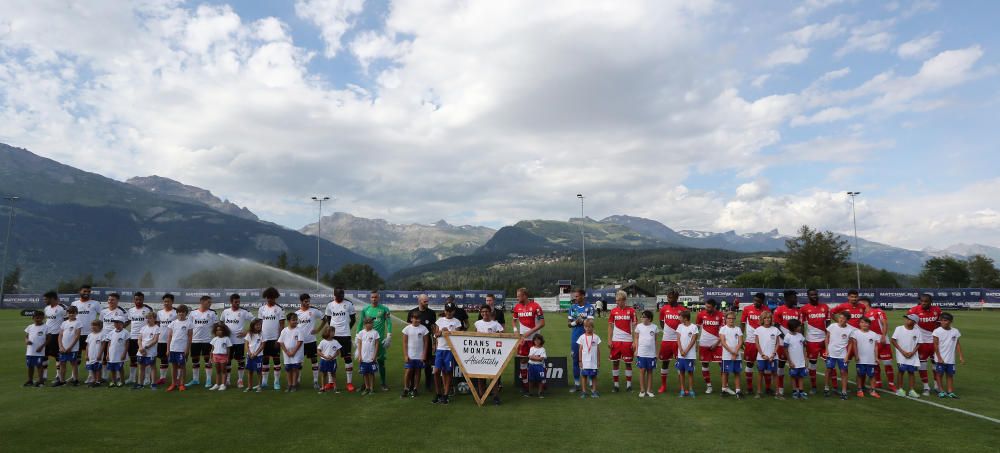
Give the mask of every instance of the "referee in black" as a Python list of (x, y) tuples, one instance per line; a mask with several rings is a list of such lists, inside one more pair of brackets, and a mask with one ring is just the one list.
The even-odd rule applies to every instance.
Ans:
[[(495, 296), (492, 294), (487, 294), (485, 301), (488, 306), (492, 309), (493, 315), (493, 319), (497, 321), (504, 328), (504, 332), (506, 332), (506, 326), (504, 310), (500, 308), (495, 305)], [(478, 321), (482, 319), (481, 313), (478, 317)]]

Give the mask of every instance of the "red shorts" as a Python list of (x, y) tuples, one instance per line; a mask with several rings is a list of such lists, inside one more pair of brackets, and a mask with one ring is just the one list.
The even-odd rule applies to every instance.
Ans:
[(806, 342), (806, 348), (807, 356), (808, 360), (818, 360), (820, 356), (821, 356), (825, 349), (825, 342)]
[(221, 364), (225, 364), (229, 363), (229, 355), (227, 354), (212, 354), (212, 363)]
[(934, 352), (934, 347), (933, 343), (919, 343), (917, 347), (917, 351), (918, 355), (920, 361), (925, 361), (929, 359), (933, 360)]
[(879, 343), (877, 349), (877, 356), (878, 360), (883, 361), (893, 360), (892, 348), (891, 344), (885, 343)]
[(610, 360), (622, 360), (630, 364), (633, 360), (633, 342), (612, 341), (610, 351)]
[(664, 361), (676, 358), (679, 346), (677, 341), (671, 341), (662, 341), (660, 347), (658, 356), (659, 360)]
[(699, 346), (699, 353), (700, 361), (705, 362), (721, 362), (722, 356), (722, 349), (721, 345), (720, 345), (713, 348), (709, 347)]
[(528, 357), (530, 350), (533, 345), (533, 339), (523, 339), (518, 347), (516, 355), (519, 357)]
[(758, 349), (756, 343), (744, 343), (744, 360), (748, 362), (755, 362), (757, 358), (758, 354)]
[(784, 347), (784, 346), (779, 343), (777, 346), (777, 359), (781, 361), (787, 361), (787, 353)]

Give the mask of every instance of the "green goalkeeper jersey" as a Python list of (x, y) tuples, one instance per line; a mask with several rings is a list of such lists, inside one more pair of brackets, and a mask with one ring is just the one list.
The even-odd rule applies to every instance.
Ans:
[(360, 318), (357, 324), (357, 332), (363, 331), (363, 326), (365, 319), (370, 318), (374, 320), (373, 329), (379, 333), (382, 339), (386, 338), (387, 333), (390, 333), (392, 328), (391, 323), (391, 311), (383, 305), (375, 306), (367, 305), (360, 313)]

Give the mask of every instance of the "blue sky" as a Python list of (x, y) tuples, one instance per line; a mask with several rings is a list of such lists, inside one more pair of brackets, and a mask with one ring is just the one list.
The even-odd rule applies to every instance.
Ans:
[(1000, 95), (996, 2), (810, 0), (803, 2), (642, 1), (628, 2), (516, 2), (301, 0), (286, 2), (214, 1), (80, 2), (0, 0), (1, 10), (18, 12), (0, 19), (0, 140), (117, 179), (154, 173), (208, 189), (249, 208), (265, 219), (297, 229), (316, 216), (308, 195), (333, 194), (332, 209), (399, 222), (448, 222), (500, 226), (528, 218), (565, 218), (578, 214), (575, 193), (588, 194), (588, 216), (628, 214), (653, 218), (677, 229), (793, 232), (801, 224), (843, 232), (851, 228), (846, 190), (861, 190), (857, 217), (862, 236), (915, 249), (971, 242), (1000, 246), (1000, 204), (992, 192), (1000, 183), (1000, 134), (995, 127)]

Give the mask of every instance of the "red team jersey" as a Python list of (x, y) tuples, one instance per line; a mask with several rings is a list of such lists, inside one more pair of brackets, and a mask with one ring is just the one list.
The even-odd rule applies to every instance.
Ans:
[(681, 323), (680, 314), (688, 309), (680, 305), (674, 306), (667, 305), (662, 306), (659, 312), (660, 320), (663, 324), (663, 332), (662, 341), (677, 341), (678, 339), (676, 329)]
[(724, 323), (724, 316), (722, 312), (717, 310), (713, 313), (709, 314), (706, 310), (702, 310), (697, 314), (696, 323), (702, 330), (702, 337), (703, 339), (705, 334), (714, 336), (716, 340), (719, 336), (719, 330)]
[(887, 325), (887, 316), (883, 310), (876, 308), (871, 308), (866, 312), (865, 316), (871, 321), (871, 325), (870, 329), (880, 335), (885, 335), (886, 333), (883, 329), (883, 324)]
[(637, 322), (636, 312), (634, 308), (630, 307), (621, 308), (615, 307), (610, 311), (609, 322), (613, 325), (611, 342), (633, 342), (632, 329), (633, 324)]
[(745, 343), (756, 344), (756, 337), (753, 330), (760, 326), (760, 315), (765, 312), (770, 312), (770, 310), (765, 304), (758, 308), (754, 305), (749, 305), (743, 309), (741, 316), (741, 323), (746, 324)]
[(864, 315), (865, 311), (865, 307), (859, 303), (853, 306), (850, 302), (845, 302), (839, 305), (838, 305), (832, 309), (832, 314), (848, 311), (849, 316), (847, 321), (849, 325), (855, 328), (859, 328), (860, 320)]
[(800, 310), (805, 322), (805, 334), (807, 342), (825, 342), (827, 322), (831, 320), (829, 305), (818, 303), (817, 305), (807, 304), (803, 306)]
[(526, 304), (516, 303), (513, 308), (512, 311), (514, 317), (518, 322), (520, 334), (536, 327), (537, 320), (543, 318), (543, 313), (539, 304), (538, 304), (532, 300)]
[(774, 310), (774, 323), (781, 329), (784, 334), (788, 335), (790, 332), (788, 329), (788, 322), (793, 319), (801, 321), (804, 319), (800, 309), (796, 307), (793, 308), (782, 305)]
[(919, 334), (918, 343), (933, 343), (933, 338), (932, 334), (935, 329), (940, 326), (939, 318), (942, 312), (941, 307), (932, 304), (927, 311), (923, 309), (922, 305), (918, 305), (911, 308), (907, 314), (915, 314), (920, 318), (916, 325)]

